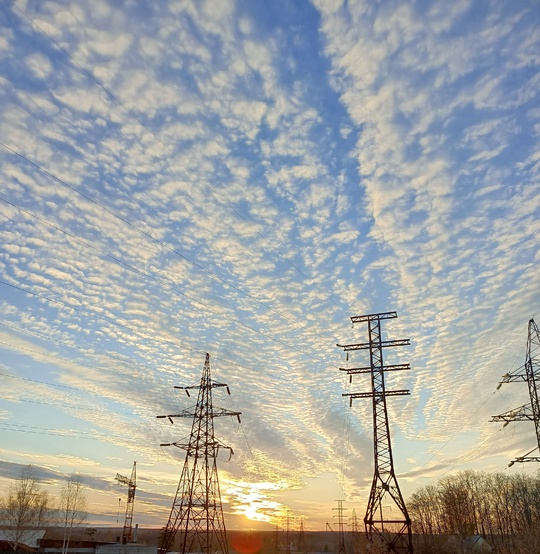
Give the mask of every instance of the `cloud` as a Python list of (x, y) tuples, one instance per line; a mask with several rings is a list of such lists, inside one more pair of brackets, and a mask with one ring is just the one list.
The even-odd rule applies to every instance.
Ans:
[[(411, 363), (412, 371), (388, 374), (390, 388), (412, 388), (412, 397), (393, 400), (388, 408), (401, 473), (409, 475), (454, 434), (468, 433), (449, 463), (437, 454), (428, 472), (445, 471), (486, 436), (489, 403), (471, 416), (497, 385), (497, 367), (505, 367), (526, 337), (516, 331), (538, 301), (536, 277), (538, 113), (534, 110), (534, 17), (526, 8), (478, 7), (464, 0), (449, 7), (319, 1), (267, 11), (231, 2), (187, 2), (117, 8), (104, 1), (91, 10), (81, 4), (20, 5), (48, 35), (29, 25), (17, 9), (3, 26), (0, 130), (6, 145), (0, 149), (5, 201), (1, 203), (0, 300), (8, 331), (4, 331), (7, 375), (29, 379), (6, 395), (2, 422), (38, 427), (29, 414), (42, 419), (41, 432), (72, 432), (74, 442), (93, 441), (79, 462), (96, 481), (137, 457), (148, 483), (147, 500), (164, 508), (183, 452), (165, 454), (158, 444), (189, 436), (190, 421), (165, 426), (154, 416), (190, 407), (194, 400), (176, 396), (173, 385), (198, 384), (206, 351), (217, 379), (230, 384), (233, 404), (243, 413), (242, 427), (222, 421), (215, 427), (223, 443), (234, 445), (237, 461), (227, 469), (232, 512), (245, 503), (246, 490), (269, 480), (281, 486), (264, 497), (270, 514), (286, 504), (286, 490), (309, 490), (311, 477), (337, 474), (353, 499), (362, 499), (371, 479), (371, 404), (360, 401), (347, 413), (341, 393), (370, 385), (359, 379), (349, 387), (337, 368), (345, 364), (335, 342), (366, 340), (367, 328), (350, 325), (349, 315), (397, 309), (400, 317), (384, 326), (385, 337), (411, 337), (412, 347), (387, 358)], [(58, 473), (78, 459), (64, 442), (58, 442)], [(29, 406), (35, 382), (47, 403)], [(23, 431), (21, 454), (35, 455)], [(40, 452), (39, 461), (51, 468), (52, 452)], [(21, 80), (17, 61), (21, 59), (30, 81)], [(358, 353), (346, 363), (368, 363)]]

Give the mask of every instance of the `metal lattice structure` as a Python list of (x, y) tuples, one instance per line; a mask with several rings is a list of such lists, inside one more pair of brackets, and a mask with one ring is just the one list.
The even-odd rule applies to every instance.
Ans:
[(122, 544), (126, 544), (133, 541), (133, 531), (132, 526), (136, 485), (136, 462), (134, 462), (130, 479), (117, 473), (116, 480), (120, 483), (128, 486), (128, 491), (125, 518), (122, 537)]
[(299, 554), (307, 554), (307, 549), (305, 537), (303, 518), (301, 518), (300, 523), (300, 528), (299, 533), (297, 550)]
[[(396, 478), (394, 467), (386, 399), (390, 396), (410, 395), (409, 390), (386, 390), (385, 381), (385, 372), (410, 369), (409, 364), (384, 365), (383, 352), (385, 348), (410, 345), (409, 339), (383, 341), (381, 333), (381, 321), (397, 317), (396, 311), (351, 317), (352, 323), (367, 322), (370, 342), (344, 345), (337, 345), (346, 352), (364, 350), (369, 350), (370, 362), (369, 367), (347, 368), (339, 368), (350, 376), (351, 383), (354, 375), (368, 374), (371, 378), (371, 392), (347, 393), (342, 395), (350, 397), (350, 406), (357, 398), (371, 398), (373, 411), (374, 469), (374, 475), (364, 521), (367, 539), (372, 543), (383, 543), (389, 552), (413, 554), (411, 521)], [(386, 515), (387, 511), (392, 511), (392, 515)]]
[(221, 499), (217, 467), (217, 456), (220, 449), (228, 449), (231, 456), (233, 452), (231, 448), (220, 443), (214, 436), (214, 418), (222, 416), (237, 416), (239, 423), (241, 413), (213, 407), (212, 390), (218, 387), (225, 387), (229, 395), (230, 391), (226, 384), (213, 382), (211, 378), (209, 355), (207, 353), (200, 385), (173, 388), (184, 390), (189, 398), (189, 390), (198, 389), (198, 400), (193, 410), (183, 410), (178, 413), (156, 417), (167, 418), (173, 424), (173, 418), (193, 418), (189, 443), (162, 443), (161, 446), (176, 446), (186, 452), (183, 468), (167, 524), (162, 533), (159, 546), (159, 554), (166, 554), (173, 546), (177, 533), (181, 531), (179, 551), (184, 554), (191, 552), (206, 554), (228, 554), (228, 546)]
[(337, 510), (337, 516), (333, 516), (338, 518), (338, 554), (347, 554), (345, 543), (345, 538), (343, 512), (348, 509), (343, 507), (343, 500), (337, 500), (338, 507), (332, 510)]
[(527, 342), (525, 364), (513, 371), (504, 375), (497, 388), (499, 389), (504, 383), (519, 382), (526, 382), (528, 386), (530, 403), (496, 416), (492, 416), (491, 422), (496, 422), (505, 421), (505, 426), (514, 421), (534, 421), (537, 445), (525, 455), (517, 457), (509, 463), (509, 467), (516, 462), (540, 462), (540, 456), (530, 456), (534, 451), (538, 449), (540, 454), (540, 408), (538, 396), (538, 391), (540, 387), (540, 334), (539, 329), (533, 318), (528, 321), (528, 337)]
[(358, 520), (356, 512), (354, 507), (352, 511), (351, 522), (351, 540), (352, 554), (360, 554), (362, 551), (362, 543), (361, 534), (359, 528)]

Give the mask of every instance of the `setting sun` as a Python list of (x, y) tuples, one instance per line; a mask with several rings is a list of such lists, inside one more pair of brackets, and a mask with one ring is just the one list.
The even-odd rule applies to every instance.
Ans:
[(283, 509), (283, 505), (270, 499), (270, 491), (277, 491), (284, 488), (283, 483), (275, 483), (265, 482), (259, 483), (237, 482), (231, 484), (226, 488), (225, 493), (229, 498), (233, 507), (233, 513), (244, 516), (251, 521), (255, 521), (271, 523), (279, 516)]

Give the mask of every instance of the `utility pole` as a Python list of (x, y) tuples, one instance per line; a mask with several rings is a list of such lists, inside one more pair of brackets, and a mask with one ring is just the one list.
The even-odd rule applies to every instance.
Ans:
[(128, 493), (125, 518), (122, 537), (122, 544), (126, 544), (133, 541), (132, 526), (134, 503), (136, 488), (136, 462), (134, 462), (130, 479), (117, 473), (116, 480), (120, 483), (128, 486)]
[(333, 508), (333, 510), (337, 510), (338, 514), (337, 513), (338, 523), (338, 554), (347, 554), (345, 545), (344, 524), (343, 515), (343, 511), (347, 509), (343, 507), (343, 500), (337, 500), (338, 506), (337, 508)]
[(173, 418), (193, 418), (190, 437), (188, 444), (176, 442), (160, 444), (163, 446), (175, 446), (186, 451), (185, 459), (181, 475), (167, 524), (162, 534), (158, 552), (164, 554), (172, 548), (178, 530), (182, 531), (179, 551), (183, 554), (194, 552), (205, 554), (229, 554), (217, 470), (217, 456), (220, 449), (228, 449), (231, 457), (233, 453), (231, 448), (220, 443), (214, 436), (214, 418), (222, 416), (237, 416), (239, 423), (241, 413), (213, 407), (212, 389), (224, 386), (230, 395), (229, 387), (225, 384), (211, 381), (209, 354), (207, 354), (200, 384), (186, 387), (175, 386), (174, 388), (184, 390), (189, 398), (189, 390), (198, 389), (198, 397), (196, 405), (193, 410), (183, 410), (178, 413), (156, 417), (166, 418), (173, 424)]
[(509, 468), (516, 462), (540, 462), (540, 456), (530, 456), (531, 453), (540, 448), (540, 408), (538, 394), (538, 390), (540, 387), (540, 334), (539, 329), (532, 317), (528, 323), (528, 334), (526, 352), (525, 364), (513, 371), (505, 374), (498, 386), (497, 391), (504, 383), (517, 382), (527, 382), (529, 391), (530, 405), (525, 404), (515, 409), (496, 416), (492, 416), (491, 422), (505, 421), (504, 427), (513, 421), (533, 421), (535, 426), (537, 446), (525, 455), (517, 457), (509, 463)]
[[(389, 552), (413, 554), (411, 521), (395, 475), (390, 435), (386, 397), (393, 396), (410, 395), (409, 390), (386, 390), (385, 381), (385, 372), (410, 369), (409, 364), (384, 365), (383, 352), (384, 348), (410, 345), (409, 339), (382, 341), (381, 321), (398, 317), (395, 311), (351, 317), (352, 323), (367, 322), (370, 342), (345, 345), (337, 345), (346, 352), (364, 350), (369, 350), (371, 364), (367, 367), (350, 368), (339, 368), (350, 376), (351, 383), (353, 375), (370, 374), (372, 391), (368, 392), (342, 394), (350, 398), (350, 407), (354, 398), (372, 398), (374, 449), (374, 474), (364, 522), (367, 538), (370, 542), (383, 542)], [(401, 515), (386, 517), (383, 511), (383, 500), (393, 502)]]

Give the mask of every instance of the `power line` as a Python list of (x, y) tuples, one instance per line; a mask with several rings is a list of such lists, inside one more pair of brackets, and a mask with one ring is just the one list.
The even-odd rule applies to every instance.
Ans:
[[(39, 339), (72, 349), (74, 349), (85, 355), (89, 353), (89, 350), (84, 349), (63, 341), (60, 341), (50, 336), (48, 336), (32, 331), (25, 330), (15, 326), (0, 321), (0, 326), (13, 330), (21, 334), (35, 337)], [(91, 353), (97, 356), (103, 356), (115, 361), (119, 361), (125, 364), (129, 363), (130, 367), (136, 366), (142, 368), (153, 370), (155, 368), (146, 364), (142, 364), (129, 359), (124, 358), (120, 356), (116, 356), (108, 352), (102, 352), (92, 351)], [(119, 375), (123, 375), (118, 372), (115, 372)]]
[[(252, 300), (290, 323), (294, 324), (296, 328), (306, 329), (307, 325), (297, 325), (295, 321), (266, 303), (258, 299), (251, 294), (245, 291), (188, 257), (181, 253), (171, 246), (146, 231), (135, 225), (128, 220), (76, 188), (64, 181), (24, 155), (3, 143), (0, 141), (0, 146), (20, 158), (63, 186), (69, 189), (100, 208), (146, 237), (156, 244), (163, 247), (194, 266)], [(54, 228), (80, 241), (89, 247), (96, 248), (81, 239), (43, 220), (38, 216), (11, 202), (5, 199), (0, 198), (4, 202), (24, 212)]]
[[(305, 356), (305, 352), (302, 349), (294, 347), (282, 340), (272, 336), (241, 321), (218, 312), (210, 306), (179, 290), (174, 286), (167, 283), (162, 278), (157, 278), (108, 253), (65, 230), (62, 229), (31, 212), (15, 204), (4, 198), (0, 197), (0, 201), (5, 203), (36, 219), (42, 223), (66, 235), (84, 245), (84, 246), (96, 251), (104, 256), (134, 272), (166, 287), (178, 294), (201, 306), (212, 311), (220, 316), (253, 332), (261, 335)], [(46, 174), (63, 183), (60, 179), (45, 171)], [(8, 148), (12, 152), (26, 160), (26, 158), (13, 150)], [(28, 162), (40, 169), (40, 167), (32, 162)], [(121, 220), (126, 222), (125, 219), (118, 216)], [(147, 233), (141, 230), (142, 233), (149, 236)], [(65, 186), (72, 188), (69, 184)], [(1, 142), (0, 146), (5, 146)], [(275, 309), (274, 311), (279, 314)], [(109, 213), (113, 213), (108, 210)]]
[[(68, 308), (68, 309), (76, 311), (84, 315), (89, 315), (96, 319), (102, 320), (136, 334), (154, 340), (193, 352), (204, 353), (204, 351), (179, 342), (163, 338), (158, 335), (151, 335), (140, 330), (134, 329), (116, 320), (111, 319), (106, 316), (101, 316), (93, 312), (79, 308), (66, 303), (60, 300), (48, 297), (35, 292), (13, 284), (0, 279), (0, 284), (7, 286), (19, 291), (39, 298), (45, 301), (55, 303)], [(252, 370), (252, 368), (231, 360), (221, 357), (215, 356), (216, 359), (229, 364), (237, 366), (244, 369)], [(52, 294), (57, 294), (42, 285), (40, 286)]]
[(0, 422), (0, 430), (9, 431), (20, 433), (27, 433), (47, 435), (66, 437), (73, 438), (104, 441), (111, 439), (110, 435), (102, 434), (92, 431), (93, 434), (98, 436), (91, 436), (81, 431), (77, 431), (70, 429), (55, 429), (32, 426), (21, 424), (13, 424)]
[[(448, 445), (463, 429), (491, 398), (499, 391), (497, 387), (482, 403), (472, 414), (450, 437), (421, 467), (417, 471), (419, 472), (425, 467)], [(494, 361), (501, 357), (515, 341), (519, 338), (517, 333), (513, 340), (506, 343), (506, 348), (498, 353)], [(518, 359), (521, 354), (519, 354), (514, 361), (512, 365), (515, 365)], [(524, 348), (523, 346), (521, 351), (522, 353)]]
[(479, 445), (477, 445), (471, 450), (462, 455), (458, 460), (443, 473), (436, 478), (440, 479), (443, 477), (459, 464), (468, 462), (470, 457), (483, 447), (486, 443), (491, 441), (495, 436), (502, 431), (502, 426), (482, 441)]
[[(203, 351), (179, 342), (163, 338), (156, 334), (145, 333), (139, 329), (135, 329), (119, 321), (72, 305), (58, 299), (49, 297), (20, 286), (5, 281), (0, 278), (0, 284), (10, 287), (16, 290), (36, 297), (47, 302), (55, 303), (82, 314), (103, 321), (131, 332), (139, 336), (173, 346), (182, 348), (189, 351), (199, 353)], [(223, 363), (235, 366), (244, 369), (252, 371), (259, 371), (254, 368), (229, 359), (218, 356), (213, 357)], [(56, 293), (40, 284), (40, 286), (52, 294), (56, 295)], [(64, 359), (69, 362), (74, 363), (70, 360)]]
[[(49, 34), (11, 0), (12, 6), (40, 32), (45, 36), (62, 52), (88, 77), (95, 83), (115, 102), (131, 117), (167, 150), (171, 155), (203, 184), (209, 189), (214, 196), (220, 202), (231, 210), (254, 231), (256, 235), (284, 260), (303, 277), (312, 284), (314, 280), (309, 277), (288, 258), (280, 251), (261, 233), (232, 205), (224, 199), (210, 183), (180, 157), (177, 152), (170, 147), (122, 102), (121, 100), (87, 69), (80, 63), (63, 47)], [(345, 313), (343, 309), (324, 291), (315, 283), (314, 287), (326, 296), (327, 299), (339, 309)]]
[(417, 471), (421, 470), (425, 467), (446, 447), (462, 430), (467, 424), (480, 410), (491, 398), (491, 397), (495, 395), (497, 391), (493, 391), (475, 411), (448, 439)]

